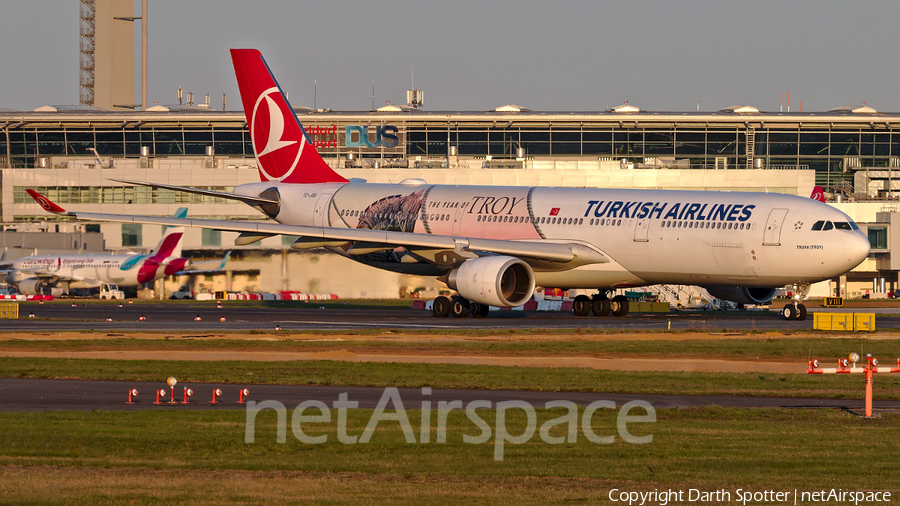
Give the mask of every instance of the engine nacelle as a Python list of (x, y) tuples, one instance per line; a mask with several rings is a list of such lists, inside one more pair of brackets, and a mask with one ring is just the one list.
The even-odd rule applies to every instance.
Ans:
[(522, 305), (530, 299), (535, 287), (535, 279), (533, 271), (529, 265), (518, 258), (506, 256), (487, 256), (465, 261), (448, 276), (448, 285), (459, 292), (461, 296), (471, 301), (498, 307), (514, 307)]
[(18, 292), (24, 295), (42, 295), (44, 287), (48, 287), (40, 279), (34, 278), (27, 278), (17, 283)]
[(775, 288), (762, 288), (746, 287), (722, 285), (706, 286), (705, 289), (714, 297), (742, 304), (764, 304), (772, 300), (778, 290)]

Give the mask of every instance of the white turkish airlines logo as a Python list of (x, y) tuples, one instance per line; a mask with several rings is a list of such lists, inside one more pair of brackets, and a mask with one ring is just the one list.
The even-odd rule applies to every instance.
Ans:
[[(276, 94), (280, 97), (280, 90), (276, 87), (271, 87), (259, 95), (254, 106), (251, 126), (251, 138), (258, 162), (260, 171), (270, 180), (281, 181), (290, 175), (297, 166), (305, 144), (305, 137), (301, 135), (300, 141), (283, 139), (285, 127), (285, 118), (281, 108), (271, 95)], [(268, 124), (261, 123), (257, 118), (257, 112), (264, 102), (268, 113)], [(290, 153), (277, 151), (296, 144), (296, 155), (291, 163)], [(261, 150), (257, 144), (257, 130), (267, 140)], [(264, 163), (261, 157), (271, 155)]]
[(45, 210), (49, 212), (52, 212), (52, 207), (50, 203), (44, 196), (40, 195), (38, 195), (35, 199), (38, 204)]

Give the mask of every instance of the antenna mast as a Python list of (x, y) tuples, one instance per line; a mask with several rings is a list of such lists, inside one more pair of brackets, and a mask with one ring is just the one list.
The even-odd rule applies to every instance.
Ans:
[(411, 81), (412, 89), (407, 91), (407, 105), (414, 108), (418, 108), (419, 106), (423, 105), (424, 101), (424, 93), (420, 90), (416, 89), (414, 85), (414, 65), (411, 70)]

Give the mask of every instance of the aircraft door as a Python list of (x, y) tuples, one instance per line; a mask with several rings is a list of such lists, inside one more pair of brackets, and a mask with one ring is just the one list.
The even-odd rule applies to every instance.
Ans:
[(333, 193), (323, 193), (319, 195), (315, 205), (314, 220), (314, 226), (330, 226), (328, 217), (328, 213)]
[(459, 206), (455, 215), (452, 228), (452, 235), (460, 235), (461, 231), (461, 223), (463, 219), (463, 214), (464, 208)]
[(772, 246), (780, 246), (780, 238), (783, 227), (783, 222), (789, 209), (777, 208), (771, 211), (768, 217), (765, 228), (763, 245)]
[(648, 236), (650, 220), (649, 218), (643, 218), (636, 220), (636, 226), (634, 236), (634, 242), (648, 242)]

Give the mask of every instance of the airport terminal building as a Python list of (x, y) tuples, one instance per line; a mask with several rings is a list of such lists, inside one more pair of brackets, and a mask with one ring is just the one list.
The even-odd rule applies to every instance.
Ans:
[[(540, 112), (509, 104), (489, 111), (432, 111), (394, 105), (371, 111), (340, 111), (294, 108), (324, 160), (346, 177), (384, 183), (419, 177), (430, 183), (780, 192), (808, 196), (816, 185), (824, 187), (829, 202), (846, 212), (867, 230), (873, 250), (868, 260), (825, 292), (840, 288), (845, 296), (883, 293), (897, 289), (900, 270), (900, 228), (896, 204), (900, 186), (900, 113), (881, 113), (869, 107), (845, 107), (823, 112), (762, 112), (744, 105), (713, 112), (649, 112), (625, 103), (611, 110), (580, 112)], [(159, 225), (76, 223), (47, 214), (26, 195), (25, 188), (35, 188), (62, 205), (86, 211), (167, 215), (186, 205), (190, 217), (259, 220), (265, 217), (243, 203), (117, 183), (111, 179), (128, 179), (229, 191), (236, 185), (260, 180), (243, 112), (215, 111), (209, 106), (153, 106), (145, 112), (111, 111), (79, 107), (43, 107), (33, 111), (0, 110), (0, 217), (5, 231), (90, 233), (102, 232), (106, 250), (145, 250), (154, 246), (163, 233)], [(391, 297), (421, 288), (427, 296), (434, 282), (377, 271), (331, 255), (291, 251), (292, 237), (273, 237), (250, 246), (234, 247), (235, 233), (193, 229), (186, 234), (185, 249), (196, 256), (210, 258), (232, 249), (236, 267), (222, 279), (193, 280), (200, 289), (289, 290), (336, 293), (343, 297)], [(15, 247), (19, 256), (32, 253), (22, 238)], [(320, 274), (329, 263), (336, 263), (335, 276)], [(86, 249), (85, 242), (73, 239), (72, 249)]]

